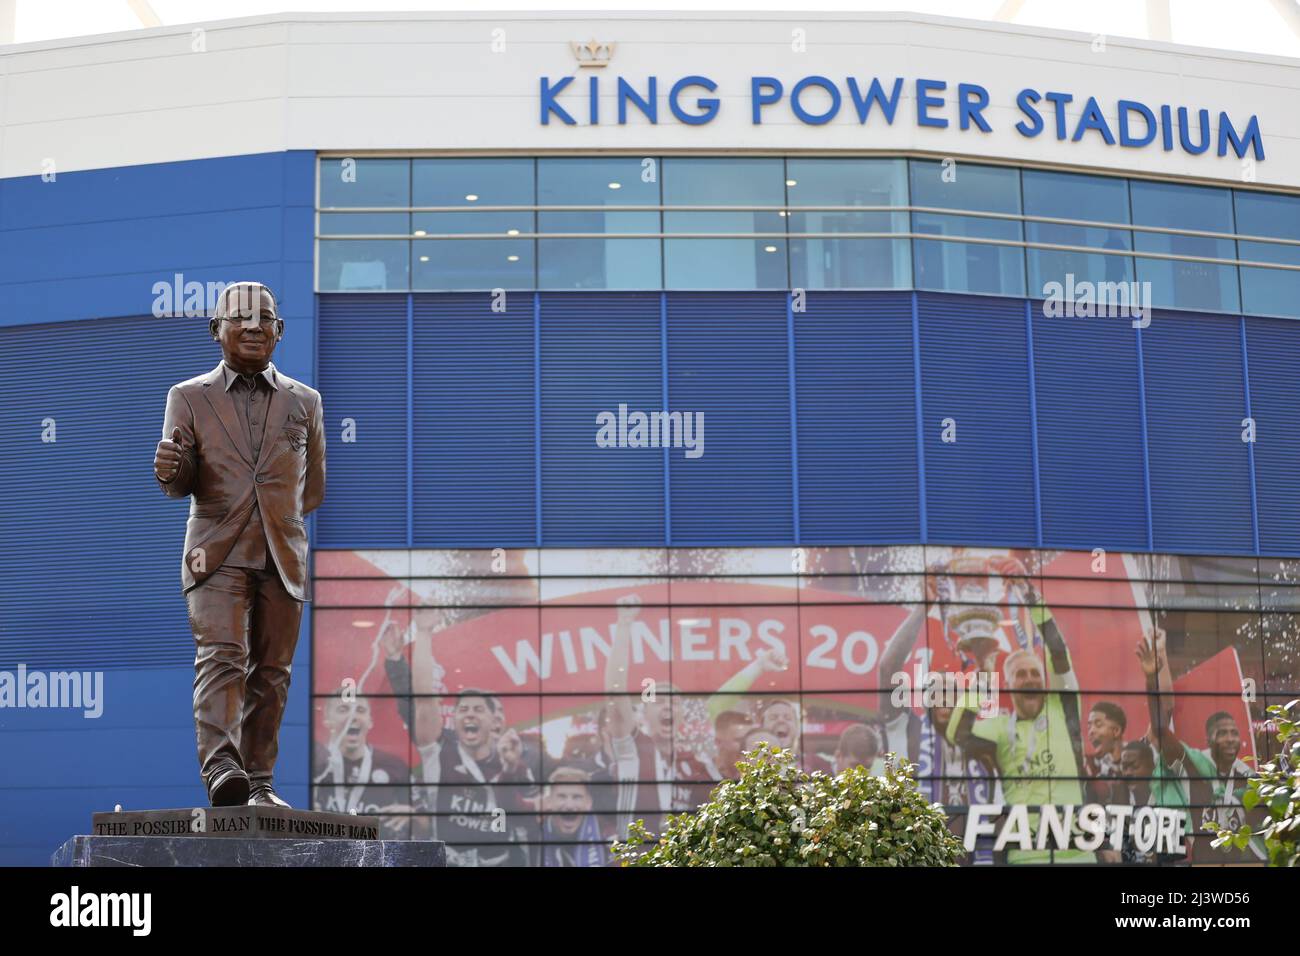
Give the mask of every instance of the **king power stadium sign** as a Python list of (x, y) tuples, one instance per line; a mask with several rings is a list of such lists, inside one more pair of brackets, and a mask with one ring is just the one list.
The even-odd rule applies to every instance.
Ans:
[[(1121, 98), (1103, 103), (1095, 96), (1025, 87), (1012, 98), (1019, 117), (1013, 128), (1023, 137), (1054, 136), (1057, 141), (1073, 143), (1092, 141), (1118, 147), (1177, 150), (1196, 156), (1213, 150), (1218, 155), (1265, 160), (1263, 137), (1257, 115), (1233, 118), (1226, 111)], [(772, 76), (752, 76), (748, 85), (748, 109), (754, 126), (788, 112), (806, 126), (826, 125), (843, 114), (861, 125), (907, 123), (926, 128), (946, 129), (955, 124), (960, 131), (990, 134), (995, 130), (987, 114), (991, 101), (989, 90), (977, 83), (925, 79), (835, 78), (813, 74), (790, 84)], [(670, 83), (652, 75), (639, 81), (593, 74), (587, 76), (539, 77), (540, 125), (579, 125), (579, 116), (589, 125), (626, 124), (634, 112), (653, 125), (663, 119), (689, 125), (713, 123), (724, 107), (719, 84), (705, 75), (687, 75)], [(899, 110), (905, 89), (915, 108)], [(602, 99), (613, 93), (613, 110), (602, 110)]]

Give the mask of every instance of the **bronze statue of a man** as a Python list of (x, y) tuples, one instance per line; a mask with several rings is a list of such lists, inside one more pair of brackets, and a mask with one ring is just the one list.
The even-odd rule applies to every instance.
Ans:
[(321, 504), (325, 488), (325, 443), (321, 397), (317, 391), (280, 373), (269, 361), (285, 330), (272, 292), (261, 283), (241, 282), (224, 289), (208, 329), (224, 357), (214, 370), (171, 387), (167, 397), (163, 434), (155, 452), (154, 471), (161, 490), (170, 497), (192, 496), (181, 573), (196, 650), (193, 704), (201, 772), (212, 806), (255, 805), (288, 806), (272, 788), (278, 734), (285, 707), (304, 601), (309, 599), (308, 540), (303, 518)]

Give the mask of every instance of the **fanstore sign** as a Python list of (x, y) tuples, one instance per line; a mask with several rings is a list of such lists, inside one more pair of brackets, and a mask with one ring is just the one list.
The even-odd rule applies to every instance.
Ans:
[[(1087, 804), (1077, 808), (1073, 806), (1060, 807), (1048, 805), (1037, 808), (1041, 812), (1035, 822), (1028, 805), (1018, 804), (1012, 806), (973, 804), (970, 808), (964, 839), (966, 850), (974, 851), (978, 837), (995, 836), (994, 852), (999, 852), (1008, 847), (1024, 850), (1066, 850), (1095, 851), (1108, 841), (1110, 849), (1118, 850), (1126, 837), (1133, 840), (1138, 851), (1180, 855), (1187, 852), (1182, 838), (1187, 831), (1186, 812), (1177, 809), (1146, 806)], [(1004, 816), (1004, 822), (999, 826), (993, 821)]]
[[(1063, 142), (1099, 141), (1109, 146), (1158, 149), (1199, 155), (1214, 149), (1215, 155), (1265, 160), (1264, 143), (1257, 116), (1234, 122), (1227, 112), (1169, 104), (1149, 104), (1131, 98), (1104, 102), (1094, 96), (1025, 87), (1013, 97), (1019, 117), (1013, 128), (1026, 139), (1047, 135)], [(861, 125), (909, 123), (943, 130), (955, 124), (960, 131), (994, 132), (986, 112), (991, 104), (988, 90), (979, 84), (964, 82), (953, 85), (935, 79), (837, 79), (811, 74), (790, 85), (773, 76), (752, 76), (748, 96), (752, 124), (759, 125), (785, 109), (805, 125), (826, 125), (843, 113)], [(655, 125), (663, 118), (690, 125), (705, 125), (717, 118), (723, 106), (718, 83), (704, 75), (687, 75), (668, 85), (652, 75), (635, 84), (622, 77), (612, 78), (592, 75), (575, 84), (575, 76), (539, 78), (540, 124), (549, 126), (553, 118), (566, 125), (577, 125), (580, 116), (591, 126), (615, 121), (624, 126), (633, 110)], [(601, 96), (614, 96), (613, 116), (601, 109)], [(905, 88), (914, 104), (914, 110), (899, 110)]]

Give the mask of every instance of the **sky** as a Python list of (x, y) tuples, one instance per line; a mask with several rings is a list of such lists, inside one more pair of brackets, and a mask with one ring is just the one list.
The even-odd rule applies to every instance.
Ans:
[[(0, 0), (0, 11), (14, 5), (15, 41), (20, 43), (139, 29), (142, 22), (132, 9), (152, 10), (165, 26), (280, 12), (411, 11), (470, 10), (552, 11), (558, 9), (577, 12), (706, 10), (787, 12), (803, 8), (827, 12), (906, 11), (989, 20), (1000, 12), (1011, 12), (1010, 23), (1073, 30), (1095, 35), (1148, 38), (1147, 0), (882, 0), (722, 0), (507, 0), (472, 3), (467, 0), (379, 0), (370, 3), (365, 0)], [(1169, 39), (1175, 43), (1300, 58), (1300, 0), (1163, 0), (1154, 6), (1168, 8)]]

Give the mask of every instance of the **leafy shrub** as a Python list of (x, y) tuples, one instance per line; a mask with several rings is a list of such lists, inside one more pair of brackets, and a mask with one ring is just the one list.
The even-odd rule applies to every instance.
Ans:
[(739, 761), (740, 779), (721, 783), (695, 812), (668, 816), (664, 833), (655, 839), (640, 820), (630, 825), (626, 842), (614, 842), (613, 853), (625, 866), (954, 866), (963, 851), (962, 843), (950, 832), (942, 806), (929, 804), (916, 787), (912, 765), (889, 756), (883, 777), (873, 777), (865, 767), (854, 767), (834, 777), (798, 770), (792, 753), (761, 744)]
[(1292, 867), (1300, 865), (1300, 698), (1287, 704), (1270, 706), (1267, 710), (1278, 726), (1277, 738), (1281, 744), (1278, 758), (1259, 767), (1258, 774), (1250, 779), (1241, 803), (1249, 811), (1261, 806), (1268, 810), (1269, 818), (1258, 832), (1245, 823), (1236, 832), (1220, 827), (1212, 846), (1245, 850), (1253, 835), (1262, 838), (1269, 855), (1270, 865)]

